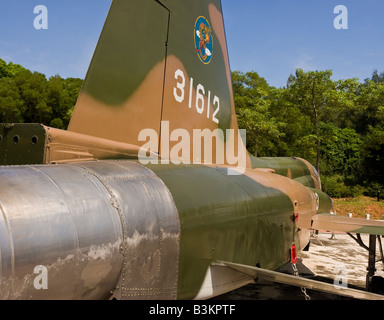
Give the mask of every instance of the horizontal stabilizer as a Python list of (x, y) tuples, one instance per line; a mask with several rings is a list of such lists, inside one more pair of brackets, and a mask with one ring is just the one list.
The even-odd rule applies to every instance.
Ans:
[(323, 282), (300, 277), (251, 266), (233, 263), (229, 262), (217, 261), (219, 263), (250, 276), (273, 282), (311, 289), (344, 296), (357, 299), (370, 300), (384, 300), (384, 295), (375, 294), (361, 290), (354, 289), (337, 286)]
[[(140, 150), (140, 146), (115, 141), (50, 127), (40, 124), (33, 124), (24, 123), (20, 124), (0, 124), (0, 137), (3, 137), (3, 142), (0, 147), (0, 165), (21, 165), (40, 164), (63, 163), (108, 159), (138, 159)], [(148, 158), (158, 159), (158, 155), (153, 153), (149, 153)]]
[(351, 218), (343, 216), (339, 216), (330, 214), (318, 214), (312, 217), (312, 229), (317, 230), (337, 231), (341, 232), (356, 233), (367, 234), (380, 235), (384, 235), (384, 220), (369, 220), (357, 218)]

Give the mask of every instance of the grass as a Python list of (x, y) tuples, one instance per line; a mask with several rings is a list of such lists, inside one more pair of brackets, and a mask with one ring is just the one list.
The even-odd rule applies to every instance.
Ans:
[(384, 213), (384, 199), (382, 199), (378, 202), (376, 198), (362, 196), (355, 198), (346, 198), (334, 199), (334, 208), (337, 214), (345, 216), (349, 213), (352, 213), (354, 218), (365, 218), (365, 214), (370, 214), (370, 220), (379, 220), (383, 219)]

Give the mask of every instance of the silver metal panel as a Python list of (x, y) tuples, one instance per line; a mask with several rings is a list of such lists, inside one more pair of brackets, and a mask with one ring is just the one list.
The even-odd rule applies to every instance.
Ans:
[[(168, 190), (159, 178), (146, 168), (136, 163), (128, 161), (97, 161), (87, 163), (58, 165), (21, 166), (0, 167), (0, 299), (97, 299), (110, 298), (113, 292), (115, 298), (175, 298), (176, 294), (179, 235), (179, 222), (176, 209)], [(38, 286), (42, 276), (36, 266), (43, 266), (47, 271), (47, 290)]]
[(106, 168), (99, 164), (90, 162), (83, 166), (90, 173), (94, 175), (101, 181), (111, 194), (122, 221), (123, 229), (123, 251), (124, 261), (120, 280), (118, 286), (119, 290), (114, 293), (114, 297), (121, 299), (176, 299), (177, 291), (177, 280), (180, 226), (177, 210), (171, 195), (164, 183), (149, 169), (135, 162), (127, 161), (109, 161)]

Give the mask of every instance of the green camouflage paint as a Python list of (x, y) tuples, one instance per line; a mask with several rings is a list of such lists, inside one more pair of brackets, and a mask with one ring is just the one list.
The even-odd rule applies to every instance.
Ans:
[(193, 165), (148, 165), (165, 183), (172, 195), (179, 213), (181, 234), (178, 279), (178, 299), (193, 299), (197, 294), (203, 281), (209, 265), (215, 260), (230, 261), (274, 270), (289, 261), (289, 249), (296, 237), (296, 228), (292, 218), (294, 210), (289, 197), (277, 189), (266, 187), (244, 175), (232, 176), (227, 175), (224, 169)]

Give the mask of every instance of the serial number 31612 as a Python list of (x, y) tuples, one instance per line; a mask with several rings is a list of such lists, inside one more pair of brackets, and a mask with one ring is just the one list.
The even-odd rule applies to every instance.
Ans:
[[(209, 120), (210, 117), (211, 99), (211, 92), (212, 91), (208, 90), (207, 97), (205, 95), (206, 91), (203, 85), (199, 83), (196, 88), (195, 106), (198, 113), (202, 115), (206, 110), (206, 116)], [(183, 71), (178, 68), (175, 73), (174, 78), (178, 81), (176, 85), (173, 89), (173, 94), (176, 101), (180, 103), (184, 102), (185, 96), (185, 90), (186, 80)], [(212, 102), (212, 106), (214, 110), (212, 114), (212, 121), (218, 124), (219, 122), (217, 115), (220, 109), (220, 99), (215, 94)], [(192, 109), (193, 90), (193, 86), (194, 80), (191, 76), (190, 81), (190, 85), (188, 95), (188, 107)]]

